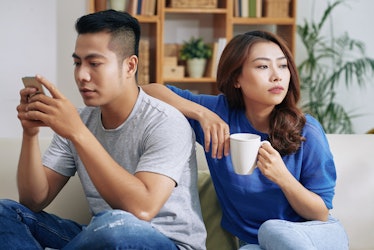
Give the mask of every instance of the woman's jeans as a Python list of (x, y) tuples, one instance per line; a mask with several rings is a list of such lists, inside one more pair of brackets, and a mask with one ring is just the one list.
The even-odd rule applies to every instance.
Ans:
[(343, 227), (338, 220), (335, 219), (330, 216), (327, 222), (318, 221), (296, 222), (291, 222), (283, 220), (270, 220), (263, 223), (259, 229), (258, 234), (259, 245), (253, 244), (248, 244), (240, 240), (240, 250), (254, 250), (265, 249), (288, 250), (348, 250), (349, 248), (348, 238)]
[(46, 248), (63, 249), (138, 249), (148, 250), (155, 249), (176, 250), (178, 249), (174, 242), (152, 227), (150, 223), (138, 219), (130, 213), (120, 210), (111, 210), (105, 211), (94, 216), (88, 226), (82, 226), (70, 220), (62, 219), (54, 215), (44, 212), (35, 213), (24, 206), (14, 201), (8, 200), (0, 200), (0, 249), (42, 249)]

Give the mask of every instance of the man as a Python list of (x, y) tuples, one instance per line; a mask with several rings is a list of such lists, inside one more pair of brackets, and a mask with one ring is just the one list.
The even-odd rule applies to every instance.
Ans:
[[(70, 102), (45, 78), (37, 75), (37, 79), (52, 95), (35, 94), (36, 88), (21, 89), (21, 102), (17, 109), (23, 129), (23, 139), (17, 175), (20, 203), (4, 199), (0, 203), (0, 241), (2, 249), (22, 248), (27, 249), (55, 248), (72, 249), (205, 249), (206, 233), (202, 219), (197, 189), (197, 171), (193, 132), (183, 115), (170, 106), (147, 95), (137, 86), (136, 79), (140, 27), (136, 19), (126, 13), (109, 10), (80, 17), (75, 25), (78, 35), (73, 56), (75, 65), (74, 76), (86, 107), (78, 112)], [(75, 172), (79, 175), (93, 215), (92, 221), (86, 226), (48, 214), (42, 211), (55, 197)], [(56, 133), (48, 150), (41, 159), (38, 141), (39, 126), (48, 126)]]

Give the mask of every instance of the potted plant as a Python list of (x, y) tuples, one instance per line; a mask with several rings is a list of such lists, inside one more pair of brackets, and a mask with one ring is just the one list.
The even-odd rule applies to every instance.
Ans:
[[(351, 119), (358, 115), (347, 112), (343, 106), (336, 101), (337, 88), (343, 79), (347, 87), (358, 86), (364, 86), (368, 73), (374, 74), (374, 60), (366, 56), (365, 50), (365, 46), (362, 42), (352, 39), (345, 33), (339, 37), (326, 37), (321, 34), (321, 30), (334, 9), (346, 0), (337, 0), (332, 3), (329, 3), (321, 18), (318, 22), (310, 21), (305, 20), (303, 24), (297, 26), (297, 32), (306, 51), (307, 57), (299, 64), (298, 69), (301, 81), (301, 91), (303, 98), (302, 107), (305, 112), (313, 115), (321, 124), (327, 133), (353, 133), (353, 131)], [(333, 32), (328, 33), (333, 35)]]
[(202, 38), (196, 38), (192, 37), (189, 41), (185, 41), (180, 51), (180, 58), (186, 61), (187, 65), (187, 71), (189, 76), (195, 78), (202, 77), (205, 71), (207, 60), (211, 57), (212, 53), (212, 49), (209, 45), (204, 42)]

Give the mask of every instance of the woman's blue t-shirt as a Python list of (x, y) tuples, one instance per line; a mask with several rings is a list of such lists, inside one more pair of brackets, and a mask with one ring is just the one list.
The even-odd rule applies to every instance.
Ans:
[[(294, 211), (279, 186), (262, 175), (258, 168), (250, 175), (239, 175), (234, 173), (230, 155), (221, 159), (213, 159), (210, 153), (205, 153), (212, 179), (223, 212), (221, 226), (245, 242), (258, 244), (257, 233), (261, 224), (270, 219), (280, 219), (297, 222), (305, 220)], [(319, 122), (310, 115), (306, 115), (306, 123), (301, 134), (307, 139), (302, 144), (299, 150), (293, 154), (282, 157), (285, 164), (294, 177), (307, 189), (319, 195), (325, 203), (328, 209), (332, 209), (332, 202), (336, 179), (336, 171), (332, 155), (324, 132)], [(263, 140), (268, 140), (268, 135), (255, 130), (246, 118), (244, 110), (238, 110), (230, 109), (224, 95), (213, 96), (209, 95), (195, 95), (187, 90), (182, 90), (172, 86), (167, 86), (176, 94), (208, 108), (220, 116), (230, 126), (230, 134), (243, 132), (259, 134)], [(190, 119), (189, 121), (195, 132), (198, 143), (204, 146), (204, 134), (199, 122)]]

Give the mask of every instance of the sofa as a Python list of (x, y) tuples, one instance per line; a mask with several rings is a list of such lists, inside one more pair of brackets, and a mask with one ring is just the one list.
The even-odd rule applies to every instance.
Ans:
[[(331, 134), (327, 135), (335, 160), (338, 175), (336, 190), (336, 195), (334, 199), (334, 209), (330, 212), (343, 223), (349, 238), (351, 250), (374, 250), (374, 239), (373, 235), (374, 221), (374, 158), (369, 155), (374, 154), (374, 135), (363, 134), (347, 135), (340, 135)], [(220, 227), (221, 211), (215, 195), (214, 188), (211, 182), (202, 147), (197, 144), (197, 155), (199, 167), (199, 191), (204, 221), (208, 232), (207, 245), (208, 250), (219, 250), (236, 249), (238, 240)], [(63, 217), (72, 219), (82, 223), (88, 223), (90, 219), (90, 214), (78, 177), (71, 177), (71, 179), (55, 200), (45, 210)], [(15, 175), (16, 171), (21, 142), (21, 138), (0, 138), (0, 157), (1, 161), (0, 174), (0, 198), (18, 199)], [(40, 138), (40, 144), (43, 151), (48, 146), (50, 138)]]

